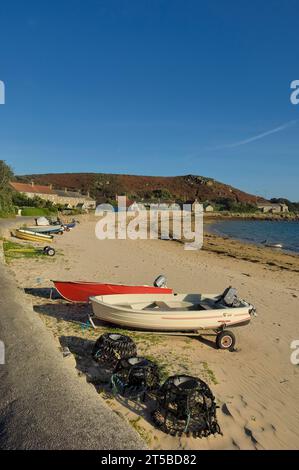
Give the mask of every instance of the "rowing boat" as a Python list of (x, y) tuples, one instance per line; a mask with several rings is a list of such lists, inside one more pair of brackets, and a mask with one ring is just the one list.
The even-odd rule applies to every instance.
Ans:
[(112, 294), (147, 294), (168, 293), (173, 293), (172, 289), (164, 287), (159, 287), (144, 285), (129, 285), (105, 283), (78, 281), (59, 281), (53, 280), (56, 289), (61, 296), (66, 300), (72, 302), (89, 302), (89, 297), (94, 296)]
[(115, 295), (95, 296), (90, 298), (94, 316), (106, 322), (138, 330), (163, 331), (195, 331), (206, 329), (219, 331), (227, 326), (238, 326), (248, 324), (255, 309), (251, 304), (234, 296), (232, 301), (232, 289), (228, 288), (221, 294), (158, 294), (143, 294)]
[(53, 235), (48, 235), (40, 233), (36, 233), (28, 230), (22, 229), (16, 229), (15, 234), (17, 238), (29, 241), (42, 242), (48, 241), (53, 239)]
[(64, 231), (64, 227), (60, 225), (50, 225), (46, 226), (30, 226), (25, 229), (29, 229), (28, 230), (39, 234), (41, 233), (50, 234), (62, 233)]

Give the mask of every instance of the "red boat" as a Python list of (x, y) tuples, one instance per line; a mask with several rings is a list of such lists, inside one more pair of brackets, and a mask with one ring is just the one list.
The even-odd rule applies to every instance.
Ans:
[(98, 295), (121, 294), (139, 294), (162, 293), (168, 294), (169, 293), (174, 293), (172, 289), (163, 286), (162, 280), (165, 282), (165, 277), (159, 276), (155, 281), (154, 286), (142, 285), (137, 286), (131, 285), (127, 285), (106, 283), (102, 283), (78, 281), (51, 281), (53, 282), (58, 293), (66, 300), (72, 302), (81, 302), (79, 303), (89, 302), (89, 297)]

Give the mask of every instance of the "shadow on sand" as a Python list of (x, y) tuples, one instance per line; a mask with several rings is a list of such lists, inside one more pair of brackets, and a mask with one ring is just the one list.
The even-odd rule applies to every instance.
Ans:
[(75, 322), (86, 323), (88, 319), (88, 316), (91, 312), (91, 305), (86, 303), (82, 304), (55, 303), (54, 303), (49, 303), (41, 305), (36, 305), (33, 307), (34, 311), (40, 314), (52, 317), (58, 320), (62, 320), (73, 323)]
[(54, 287), (44, 287), (42, 288), (24, 288), (24, 292), (29, 295), (31, 295), (35, 297), (37, 297), (55, 300), (59, 299), (63, 299)]
[(155, 397), (154, 393), (149, 393), (145, 396), (127, 397), (118, 393), (114, 393), (111, 384), (111, 379), (114, 369), (113, 367), (109, 367), (109, 364), (101, 363), (97, 363), (92, 356), (92, 350), (94, 345), (94, 341), (75, 336), (61, 336), (59, 339), (63, 352), (67, 349), (73, 354), (76, 361), (76, 367), (78, 371), (86, 376), (86, 380), (93, 385), (98, 393), (103, 395), (104, 398), (109, 399), (113, 398), (120, 404), (141, 417), (142, 417), (152, 425), (151, 413), (155, 406)]

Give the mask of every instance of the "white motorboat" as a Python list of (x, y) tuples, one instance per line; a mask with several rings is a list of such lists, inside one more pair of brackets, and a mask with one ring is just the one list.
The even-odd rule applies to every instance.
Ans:
[(139, 330), (178, 332), (195, 332), (201, 330), (213, 330), (220, 334), (227, 327), (234, 327), (248, 324), (255, 311), (254, 307), (246, 301), (237, 298), (236, 289), (228, 288), (221, 294), (131, 294), (98, 296), (90, 297), (94, 316), (106, 322), (115, 324), (125, 328), (131, 328)]

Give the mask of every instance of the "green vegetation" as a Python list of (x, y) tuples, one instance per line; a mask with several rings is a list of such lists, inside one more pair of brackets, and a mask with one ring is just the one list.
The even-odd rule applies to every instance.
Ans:
[(2, 160), (0, 160), (0, 217), (4, 217), (15, 214), (12, 198), (12, 191), (9, 184), (10, 181), (13, 176), (13, 173), (10, 167)]
[(18, 209), (22, 209), (22, 215), (27, 216), (49, 216), (57, 213), (57, 207), (50, 201), (45, 200), (37, 196), (30, 198), (24, 194), (16, 192), (12, 192), (12, 199), (13, 203)]
[(42, 250), (38, 250), (33, 246), (28, 244), (26, 246), (19, 243), (16, 243), (11, 241), (5, 240), (3, 243), (3, 247), (5, 259), (7, 263), (11, 262), (13, 259), (26, 258), (36, 258), (42, 256), (43, 256), (43, 254)]
[(42, 216), (50, 216), (54, 214), (57, 214), (57, 210), (48, 209), (48, 208), (28, 207), (21, 207), (23, 216), (37, 216), (35, 217)]
[(238, 202), (237, 203), (234, 199), (223, 197), (221, 197), (216, 199), (214, 205), (216, 210), (223, 211), (225, 211), (237, 213), (254, 213), (258, 211), (258, 209), (256, 205), (248, 203)]
[(135, 419), (130, 419), (129, 421), (131, 425), (140, 435), (148, 445), (151, 445), (152, 438), (150, 432), (148, 431), (140, 425), (141, 416), (140, 418), (140, 416)]
[(156, 202), (160, 201), (163, 202), (163, 200), (172, 200), (176, 199), (174, 197), (168, 189), (154, 189), (152, 190), (147, 190), (140, 192), (139, 193), (139, 197), (142, 197), (147, 200), (152, 200), (150, 201)]
[(203, 368), (203, 375), (205, 376), (204, 378), (215, 385), (219, 384), (214, 373), (209, 367), (207, 362), (203, 362), (202, 364)]

